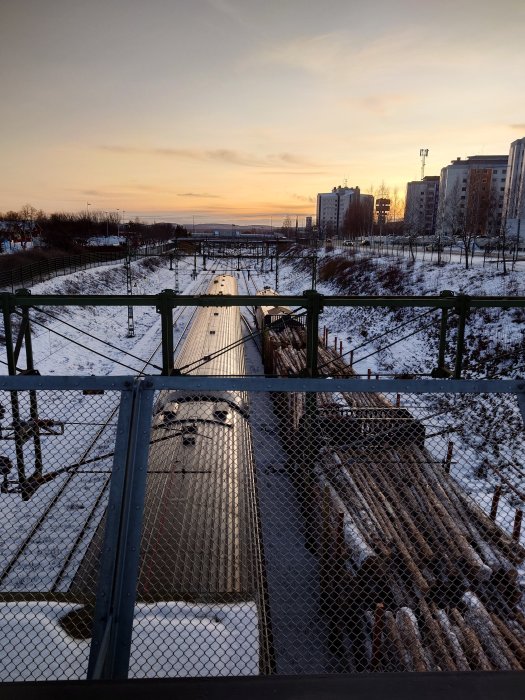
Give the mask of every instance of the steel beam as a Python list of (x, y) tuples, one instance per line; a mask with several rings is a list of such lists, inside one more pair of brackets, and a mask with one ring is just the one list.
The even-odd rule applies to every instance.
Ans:
[(135, 379), (122, 394), (112, 475), (103, 548), (101, 559), (94, 624), (88, 669), (88, 679), (126, 679), (128, 672), (139, 565), (140, 543), (141, 536), (154, 391), (150, 380)]

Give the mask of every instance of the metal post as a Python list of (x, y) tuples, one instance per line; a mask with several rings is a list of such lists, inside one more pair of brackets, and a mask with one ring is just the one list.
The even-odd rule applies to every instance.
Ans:
[[(37, 393), (34, 389), (29, 391), (30, 403), (30, 417), (35, 427), (33, 434), (35, 469), (34, 475), (40, 476), (43, 472), (43, 462), (40, 435), (38, 427), (38, 406)], [(28, 307), (23, 307), (22, 312), (26, 354), (26, 368), (29, 373), (33, 373), (35, 369), (33, 356), (31, 331)], [(17, 295), (30, 295), (32, 291), (24, 289), (17, 290)]]
[(156, 311), (161, 314), (162, 346), (162, 363), (163, 367), (162, 374), (169, 377), (173, 368), (174, 343), (173, 340), (173, 294), (172, 290), (166, 289), (161, 292), (158, 297), (158, 301)]
[(153, 398), (154, 394), (151, 382), (147, 380), (135, 379), (133, 383), (127, 382), (127, 389), (122, 392), (106, 524), (97, 591), (93, 633), (87, 675), (88, 680), (101, 679), (126, 679), (128, 673), (139, 565), (140, 543), (144, 505)]
[[(303, 465), (300, 471), (301, 479), (301, 508), (303, 517), (305, 541), (306, 545), (311, 551), (315, 551), (318, 535), (318, 527), (315, 503), (315, 487), (313, 474), (317, 458), (318, 445), (316, 437), (317, 399), (316, 393), (306, 391), (304, 425), (305, 448)], [(310, 377), (318, 377), (318, 371), (319, 316), (323, 308), (322, 301), (322, 295), (314, 290), (308, 290), (302, 293), (307, 300), (305, 304), (307, 311), (307, 336), (306, 359), (306, 374)]]
[(523, 505), (516, 509), (515, 517), (513, 525), (513, 530), (512, 537), (514, 541), (519, 542), (521, 531), (521, 527), (523, 516)]
[[(131, 256), (131, 247), (129, 238), (128, 236), (127, 243), (126, 275), (127, 285), (127, 292), (128, 296), (132, 296), (133, 292), (132, 283)], [(134, 337), (134, 310), (132, 305), (128, 305), (128, 337)]]
[(501, 496), (502, 488), (501, 484), (498, 484), (495, 489), (494, 492), (489, 516), (492, 521), (496, 520), (499, 502)]
[(174, 261), (175, 263), (174, 272), (175, 270), (174, 283), (174, 290), (175, 294), (179, 294), (180, 292), (179, 281), (179, 258), (177, 254)]
[(456, 305), (456, 309), (459, 315), (459, 319), (457, 335), (456, 358), (454, 376), (455, 379), (460, 379), (463, 359), (465, 335), (466, 318), (469, 308), (469, 304), (470, 296), (461, 294), (463, 295), (458, 295), (458, 304)]
[(276, 245), (275, 266), (275, 291), (279, 291), (279, 253), (278, 248)]
[(318, 376), (318, 353), (319, 331), (319, 316), (323, 309), (322, 299), (322, 295), (314, 290), (308, 290), (302, 293), (307, 300), (305, 305), (307, 308), (307, 344), (306, 371), (309, 377), (314, 377)]
[[(432, 375), (435, 378), (447, 378), (451, 376), (451, 373), (445, 365), (446, 347), (448, 320), (448, 308), (443, 308), (441, 313), (440, 334), (438, 356), (438, 364), (437, 368), (433, 370)], [(440, 297), (454, 297), (454, 292), (447, 290), (440, 292)]]
[[(20, 433), (20, 411), (18, 395), (18, 391), (11, 391), (10, 394), (12, 418), (14, 437), (18, 481), (21, 487), (25, 482), (25, 470), (23, 444)], [(11, 315), (14, 310), (14, 304), (11, 295), (6, 293), (2, 295), (4, 330), (8, 370), (9, 375), (16, 376), (16, 362), (13, 344), (13, 340), (11, 320)]]
[(311, 275), (312, 290), (316, 290), (317, 280), (317, 255), (314, 253), (312, 256), (312, 266)]

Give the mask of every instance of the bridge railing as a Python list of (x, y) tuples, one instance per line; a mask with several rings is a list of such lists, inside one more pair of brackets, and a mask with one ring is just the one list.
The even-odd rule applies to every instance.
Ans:
[[(0, 497), (3, 524), (0, 581), (2, 681), (147, 678), (273, 674), (286, 675), (365, 673), (520, 671), (525, 667), (525, 633), (520, 572), (525, 555), (522, 529), (525, 381), (311, 379), (204, 377), (58, 377), (18, 376), (0, 378), (2, 477)], [(483, 434), (465, 430), (465, 414), (485, 415)]]

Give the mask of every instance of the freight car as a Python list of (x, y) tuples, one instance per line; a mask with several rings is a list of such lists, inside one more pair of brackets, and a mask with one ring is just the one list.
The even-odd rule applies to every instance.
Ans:
[[(343, 655), (352, 671), (448, 671), (525, 669), (525, 618), (520, 606), (523, 593), (517, 572), (525, 559), (525, 551), (515, 538), (501, 529), (461, 488), (448, 472), (447, 457), (425, 447), (425, 426), (404, 407), (394, 406), (383, 395), (366, 392), (322, 392), (308, 402), (305, 393), (273, 393), (274, 405), (282, 420), (282, 440), (288, 452), (288, 467), (301, 502), (305, 534), (319, 561), (322, 609), (330, 621), (332, 649)], [(306, 330), (273, 321), (267, 328), (265, 365), (276, 375), (300, 375), (306, 364)], [(319, 343), (321, 374), (353, 377), (352, 369), (332, 350)]]
[[(305, 428), (305, 394), (274, 394), (279, 414), (283, 417), (288, 434), (290, 426), (296, 437), (295, 441), (287, 435), (288, 445), (304, 445), (305, 430), (313, 430), (317, 444), (342, 444), (358, 442), (369, 445), (392, 444), (409, 441), (424, 447), (425, 430), (420, 421), (415, 420), (406, 409), (396, 408), (379, 396), (359, 393), (355, 401), (348, 404), (345, 399), (335, 401), (330, 394), (323, 394), (318, 398), (315, 418), (310, 418), (309, 428)], [(263, 336), (262, 348), (265, 371), (269, 374), (296, 376), (302, 374), (306, 365), (306, 332), (304, 315), (296, 315), (287, 307), (270, 305), (256, 307), (255, 314), (258, 327)], [(354, 376), (354, 372), (335, 352), (319, 343), (320, 376)], [(277, 294), (268, 286), (257, 295), (272, 297)]]
[(267, 304), (254, 307), (254, 314), (256, 323), (262, 338), (262, 354), (264, 367), (267, 374), (271, 375), (276, 373), (273, 360), (273, 348), (276, 338), (282, 338), (287, 333), (287, 329), (302, 328), (304, 329), (305, 319), (304, 315), (294, 314), (289, 307), (281, 306), (277, 306), (271, 303), (271, 297), (276, 296), (277, 292), (267, 285), (263, 290), (257, 292), (257, 296), (269, 297)]

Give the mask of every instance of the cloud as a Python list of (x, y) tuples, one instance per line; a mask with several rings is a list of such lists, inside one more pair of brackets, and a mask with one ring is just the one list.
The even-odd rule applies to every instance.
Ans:
[(260, 174), (275, 176), (275, 175), (298, 176), (323, 176), (330, 175), (332, 171), (324, 171), (306, 170), (302, 171), (292, 170), (287, 170), (273, 171), (267, 170), (269, 171), (264, 171)]
[(317, 164), (310, 162), (299, 155), (287, 152), (271, 154), (256, 155), (252, 153), (225, 148), (215, 149), (185, 149), (164, 147), (160, 148), (141, 148), (132, 146), (110, 145), (100, 145), (100, 149), (109, 152), (126, 155), (150, 155), (192, 160), (204, 162), (214, 162), (256, 168), (301, 166), (307, 168), (319, 167)]
[(314, 74), (323, 74), (338, 65), (344, 65), (348, 57), (349, 46), (350, 42), (348, 36), (341, 32), (334, 32), (319, 35), (303, 36), (288, 39), (258, 53), (254, 58), (255, 63), (284, 65), (294, 68), (298, 68)]
[(241, 16), (239, 7), (229, 0), (207, 0), (208, 4), (218, 12), (225, 15), (229, 19), (234, 21), (241, 26), (248, 29), (250, 26)]
[(180, 197), (186, 197), (207, 198), (222, 198), (218, 195), (207, 193), (195, 193), (189, 192), (187, 193), (178, 193), (177, 196)]
[(350, 98), (343, 101), (345, 105), (360, 109), (366, 112), (380, 116), (384, 116), (393, 112), (400, 107), (406, 107), (406, 105), (416, 100), (418, 96), (405, 93), (378, 93), (359, 98)]
[(310, 203), (315, 203), (315, 199), (311, 196), (306, 196), (298, 194), (292, 193), (291, 195), (294, 199), (305, 202)]
[(518, 123), (514, 124), (511, 124), (509, 125), (511, 129), (517, 130), (520, 131), (525, 132), (525, 123)]

